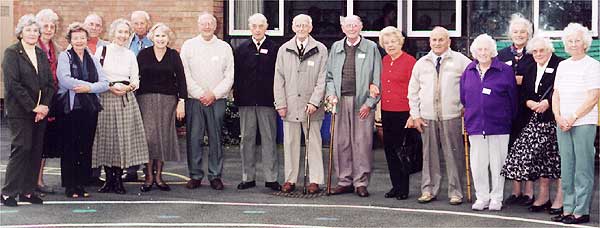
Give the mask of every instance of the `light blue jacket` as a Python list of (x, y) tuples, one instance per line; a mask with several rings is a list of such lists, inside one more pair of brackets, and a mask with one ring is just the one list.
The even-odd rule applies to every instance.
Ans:
[(74, 109), (73, 108), (75, 93), (73, 90), (74, 87), (80, 85), (88, 85), (91, 89), (90, 93), (94, 93), (97, 95), (108, 90), (109, 89), (108, 80), (105, 75), (102, 67), (99, 62), (97, 58), (90, 54), (98, 73), (98, 82), (92, 83), (71, 77), (70, 62), (70, 58), (78, 58), (78, 56), (73, 56), (69, 57), (68, 51), (65, 51), (60, 54), (58, 59), (57, 74), (59, 89), (57, 93), (60, 94), (64, 93), (70, 90), (69, 96), (70, 106), (70, 110)]
[[(371, 108), (371, 111), (375, 111), (376, 105), (380, 99), (379, 96), (375, 98), (370, 97), (369, 88), (370, 84), (373, 84), (380, 88), (380, 80), (381, 62), (382, 58), (375, 42), (369, 40), (362, 37), (357, 49), (355, 58), (356, 72), (356, 85), (355, 108), (358, 111), (364, 103)], [(326, 98), (332, 95), (339, 97), (341, 96), (342, 69), (345, 61), (346, 55), (344, 48), (346, 38), (335, 42), (332, 46), (327, 63), (326, 82)]]

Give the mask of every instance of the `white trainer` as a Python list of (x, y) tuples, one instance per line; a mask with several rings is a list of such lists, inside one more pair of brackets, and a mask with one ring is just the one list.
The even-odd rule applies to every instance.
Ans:
[(492, 200), (489, 205), (489, 210), (492, 211), (499, 211), (501, 210), (503, 205), (501, 201), (498, 201)]
[(476, 201), (472, 206), (472, 210), (479, 211), (481, 211), (487, 209), (489, 206), (489, 201), (477, 200)]

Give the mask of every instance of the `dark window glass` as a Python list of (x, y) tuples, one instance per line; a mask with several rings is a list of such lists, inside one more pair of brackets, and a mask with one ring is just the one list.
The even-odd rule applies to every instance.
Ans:
[(512, 14), (516, 13), (520, 13), (526, 18), (533, 22), (532, 18), (532, 7), (533, 1), (514, 1), (498, 0), (496, 1), (468, 1), (471, 5), (470, 20), (470, 36), (475, 37), (481, 34), (485, 33), (497, 38), (501, 37), (507, 39), (507, 35), (509, 23)]
[(430, 30), (437, 26), (442, 26), (449, 30), (456, 30), (456, 2), (444, 0), (445, 1), (422, 1), (412, 1), (412, 30), (415, 31), (426, 30)]
[(317, 39), (322, 38), (342, 37), (342, 33), (340, 23), (340, 16), (345, 16), (346, 12), (346, 1), (336, 1), (332, 0), (316, 1), (313, 0), (309, 1), (285, 0), (285, 10), (286, 36), (294, 36), (294, 32), (292, 30), (292, 21), (295, 16), (299, 14), (306, 14), (312, 17), (313, 28), (311, 35)]
[(570, 22), (576, 22), (581, 24), (589, 29), (592, 28), (592, 0), (554, 0), (550, 1), (546, 0), (540, 0), (540, 4), (539, 8), (540, 12), (540, 20), (539, 29), (548, 31), (563, 30)]
[(379, 31), (384, 28), (388, 26), (397, 26), (397, 1), (395, 0), (381, 1), (383, 0), (354, 0), (354, 7), (353, 5), (354, 14), (360, 16), (363, 22), (363, 31)]
[(239, 30), (249, 30), (248, 23), (248, 18), (252, 15), (258, 12), (263, 14), (267, 18), (269, 26), (268, 25), (268, 30), (279, 30), (279, 0), (234, 0), (234, 29)]

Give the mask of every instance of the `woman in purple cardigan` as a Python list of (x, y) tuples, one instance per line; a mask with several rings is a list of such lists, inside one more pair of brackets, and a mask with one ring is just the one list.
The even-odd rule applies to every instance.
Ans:
[[(466, 128), (471, 145), (470, 156), (475, 193), (477, 200), (472, 206), (472, 210), (501, 210), (503, 197), (504, 179), (500, 174), (503, 164), (508, 152), (508, 144), (512, 121), (516, 118), (518, 97), (515, 78), (512, 68), (497, 59), (496, 42), (488, 34), (482, 34), (475, 39), (470, 48), (471, 53), (476, 59), (465, 69), (460, 82), (460, 98), (465, 110), (464, 115)], [(489, 188), (488, 166), (491, 172), (492, 189)]]

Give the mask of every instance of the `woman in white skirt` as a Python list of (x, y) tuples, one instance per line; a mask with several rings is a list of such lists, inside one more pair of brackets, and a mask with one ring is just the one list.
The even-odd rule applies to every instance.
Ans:
[(139, 80), (137, 60), (134, 53), (125, 47), (131, 34), (131, 23), (124, 19), (117, 19), (111, 24), (109, 33), (112, 43), (96, 51), (96, 56), (99, 58), (109, 82), (110, 90), (100, 95), (103, 109), (99, 114), (92, 155), (92, 167), (104, 166), (106, 174), (106, 183), (97, 191), (102, 193), (113, 192), (119, 194), (126, 194), (121, 177), (124, 168), (145, 163), (149, 160), (148, 148), (139, 107), (133, 92), (138, 88)]

